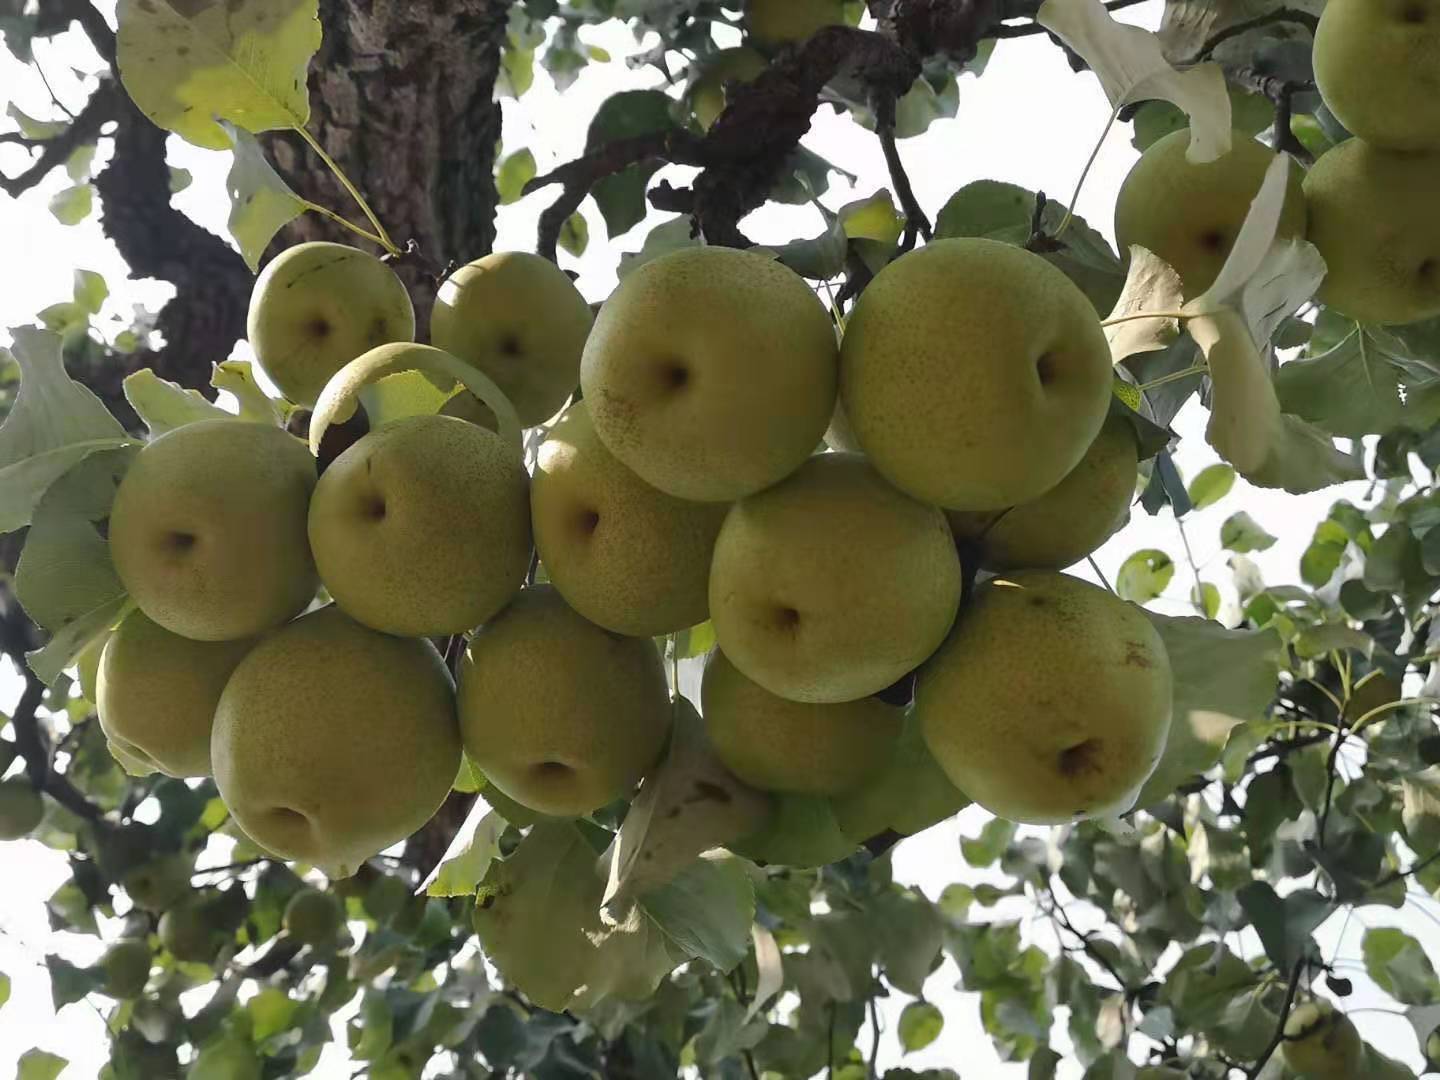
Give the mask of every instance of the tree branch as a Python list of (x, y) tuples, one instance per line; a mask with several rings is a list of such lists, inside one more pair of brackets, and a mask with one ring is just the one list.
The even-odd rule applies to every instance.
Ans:
[(101, 810), (91, 802), (62, 775), (53, 771), (50, 751), (45, 738), (39, 727), (38, 710), (46, 689), (45, 685), (25, 667), (23, 654), (17, 661), (25, 675), (26, 686), (11, 718), (11, 724), (14, 729), (16, 749), (24, 761), (33, 786), (38, 791), (42, 791), (75, 814), (87, 820), (98, 823), (103, 817)]
[(22, 135), (5, 140), (40, 147), (40, 154), (23, 172), (13, 177), (0, 176), (0, 189), (13, 198), (17, 198), (41, 182), (52, 170), (65, 164), (75, 149), (98, 138), (103, 125), (118, 118), (123, 95), (113, 80), (103, 79), (74, 121), (53, 138), (44, 140), (28, 139)]
[(1293, 82), (1246, 67), (1227, 72), (1230, 80), (1242, 88), (1270, 99), (1276, 108), (1275, 126), (1277, 150), (1288, 153), (1307, 165), (1314, 161), (1313, 156), (1297, 138), (1291, 128), (1291, 120), (1294, 94), (1313, 91), (1317, 88), (1313, 82)]
[(1269, 1043), (1247, 1073), (1248, 1080), (1255, 1080), (1261, 1072), (1283, 1040), (1286, 1023), (1297, 992), (1300, 980), (1307, 965), (1307, 960), (1303, 957), (1295, 963), (1291, 971), (1285, 998), (1275, 1030)]
[(1429, 856), (1419, 860), (1407, 870), (1394, 872), (1375, 882), (1374, 888), (1382, 888), (1393, 883), (1418, 874), (1432, 865), (1440, 861), (1440, 849)]
[(909, 178), (899, 154), (895, 136), (896, 108), (896, 96), (887, 93), (876, 96), (876, 127), (891, 179), (906, 219), (904, 230), (899, 247), (900, 254), (908, 252), (915, 246), (917, 233), (928, 242), (933, 235), (930, 223), (915, 195)]
[(1233, 24), (1213, 35), (1195, 55), (1187, 61), (1185, 66), (1192, 66), (1201, 63), (1210, 58), (1219, 46), (1252, 30), (1277, 23), (1290, 22), (1304, 25), (1313, 35), (1318, 27), (1318, 17), (1300, 9), (1280, 8), (1256, 17)]

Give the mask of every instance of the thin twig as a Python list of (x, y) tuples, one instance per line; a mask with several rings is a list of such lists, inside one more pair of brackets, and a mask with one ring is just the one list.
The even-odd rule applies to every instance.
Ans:
[(1295, 962), (1290, 975), (1286, 995), (1275, 1030), (1270, 1041), (1257, 1060), (1247, 1073), (1248, 1080), (1255, 1080), (1283, 1041), (1285, 1028), (1291, 1008), (1298, 990), (1299, 983), (1307, 964), (1307, 959), (1303, 957)]
[(881, 1030), (875, 996), (871, 995), (868, 999), (868, 1007), (872, 1029), (872, 1040), (870, 1058), (868, 1065), (868, 1075), (871, 1080), (875, 1080), (877, 1073), (877, 1063), (881, 1037)]
[(876, 128), (892, 183), (906, 218), (899, 254), (903, 254), (914, 248), (917, 233), (928, 242), (933, 234), (930, 222), (920, 206), (898, 151), (895, 132), (896, 114), (896, 100), (893, 93), (881, 92), (876, 99)]
[(1440, 861), (1440, 849), (1429, 856), (1418, 861), (1407, 870), (1393, 872), (1375, 883), (1375, 888), (1381, 888), (1393, 883), (1418, 874), (1432, 865)]
[(44, 683), (23, 667), (23, 656), (16, 661), (24, 670), (26, 687), (10, 718), (15, 734), (15, 745), (25, 764), (34, 788), (45, 793), (75, 814), (92, 822), (100, 823), (103, 818), (101, 809), (93, 804), (64, 776), (53, 771), (50, 751), (40, 730), (37, 713), (46, 689)]
[(1318, 17), (1306, 11), (1288, 8), (1280, 8), (1256, 17), (1233, 24), (1215, 34), (1205, 44), (1184, 66), (1196, 65), (1210, 58), (1220, 45), (1251, 30), (1282, 22), (1291, 22), (1303, 25), (1313, 33), (1318, 29)]

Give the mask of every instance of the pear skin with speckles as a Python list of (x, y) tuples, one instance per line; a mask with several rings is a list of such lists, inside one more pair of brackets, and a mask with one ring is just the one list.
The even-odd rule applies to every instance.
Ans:
[(1172, 673), (1163, 642), (1141, 610), (1095, 585), (1057, 573), (1034, 571), (1003, 575), (980, 585), (949, 638), (919, 673), (915, 703), (927, 746), (955, 785), (993, 814), (1017, 822), (1048, 825), (1127, 812), (1164, 751), (1171, 715)]

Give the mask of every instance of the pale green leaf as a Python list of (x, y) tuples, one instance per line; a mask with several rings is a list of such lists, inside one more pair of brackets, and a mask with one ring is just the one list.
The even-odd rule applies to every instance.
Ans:
[(260, 1067), (254, 1047), (248, 1040), (232, 1034), (228, 1034), (219, 1040), (204, 1045), (186, 1072), (186, 1080), (242, 1080), (260, 1075)]
[(1357, 438), (1366, 434), (1383, 434), (1401, 426), (1423, 431), (1440, 421), (1440, 372), (1412, 362), (1371, 329), (1359, 327), (1319, 355), (1285, 363), (1275, 375), (1275, 385), (1282, 407), (1335, 435)]
[(11, 991), (11, 980), (9, 976), (0, 972), (0, 1006), (2, 1008), (9, 999)]
[(1201, 510), (1220, 501), (1232, 490), (1236, 477), (1234, 469), (1228, 465), (1217, 463), (1207, 467), (1197, 474), (1188, 487), (1188, 493), (1194, 510)]
[(359, 394), (372, 430), (397, 419), (421, 415), (434, 415), (440, 411), (452, 394), (453, 390), (437, 388), (435, 381), (418, 371), (405, 371), (389, 375), (363, 388)]
[(1183, 302), (1183, 288), (1178, 273), (1160, 257), (1140, 245), (1131, 244), (1130, 260), (1123, 288), (1108, 318), (1105, 333), (1110, 345), (1112, 361), (1117, 364), (1138, 354), (1164, 350), (1179, 337), (1179, 320), (1173, 317), (1133, 318), (1137, 314), (1152, 312), (1177, 312)]
[(168, 169), (169, 175), (168, 184), (171, 194), (177, 194), (187, 189), (193, 181), (193, 177), (189, 170), (172, 166)]
[(152, 436), (157, 436), (187, 424), (201, 421), (223, 419), (237, 419), (235, 415), (219, 408), (205, 398), (196, 390), (184, 388), (157, 376), (152, 369), (146, 368), (135, 372), (125, 378), (122, 384), (125, 397), (148, 428)]
[(65, 168), (70, 179), (78, 183), (89, 178), (97, 147), (93, 141), (76, 147), (67, 158)]
[(12, 102), (6, 108), (6, 115), (16, 123), (22, 136), (28, 139), (40, 141), (47, 141), (56, 137), (65, 131), (69, 125), (64, 121), (44, 121), (32, 118)]
[(144, 114), (159, 126), (209, 149), (228, 149), (232, 143), (217, 121), (226, 120), (252, 133), (305, 127), (310, 114), (307, 80), (308, 66), (322, 39), (316, 0), (120, 0), (118, 7), (117, 62), (123, 85)]
[(289, 1028), (296, 1017), (301, 1005), (282, 990), (274, 987), (267, 987), (249, 1001), (245, 1007), (252, 1020), (253, 1026), (252, 1037), (258, 1041), (262, 1041)]
[(98, 314), (110, 291), (103, 276), (95, 272), (77, 268), (73, 273), (73, 301), (90, 315)]
[(283, 426), (285, 421), (281, 404), (270, 398), (261, 390), (254, 377), (252, 365), (249, 361), (229, 360), (215, 366), (210, 379), (212, 388), (229, 393), (236, 399), (239, 409), (238, 415), (241, 420)]
[(1220, 531), (1220, 538), (1223, 548), (1238, 553), (1243, 553), (1267, 550), (1276, 543), (1276, 537), (1270, 534), (1263, 528), (1245, 511), (1240, 511), (1228, 518), (1222, 525)]
[(647, 892), (640, 899), (640, 907), (685, 955), (703, 959), (722, 972), (728, 972), (743, 960), (749, 950), (751, 925), (755, 914), (754, 888), (744, 861), (724, 853), (717, 853), (697, 860), (667, 884)]
[(427, 895), (436, 897), (473, 896), (488, 872), (492, 862), (499, 854), (499, 840), (507, 826), (506, 820), (497, 813), (489, 812), (483, 814), (467, 838), (451, 845), (451, 849), (437, 868), (426, 889)]
[(902, 1011), (898, 1025), (898, 1035), (903, 1051), (907, 1053), (918, 1051), (928, 1046), (938, 1038), (944, 1028), (944, 1017), (938, 1007), (926, 1001), (911, 1001)]
[(663, 222), (649, 232), (639, 251), (621, 253), (617, 275), (622, 281), (630, 273), (647, 262), (671, 252), (701, 245), (701, 241), (692, 234), (692, 224), (689, 216), (679, 216)]
[(109, 632), (132, 607), (127, 595), (121, 595), (80, 616), (57, 632), (43, 648), (27, 653), (27, 662), (35, 675), (48, 685), (53, 685), (95, 639)]
[(1161, 595), (1172, 579), (1175, 571), (1174, 561), (1164, 552), (1154, 549), (1145, 549), (1134, 553), (1124, 561), (1118, 573), (1116, 583), (1117, 592), (1123, 599), (1139, 604), (1143, 604)]
[(505, 156), (499, 163), (496, 175), (496, 189), (501, 205), (507, 205), (517, 201), (523, 196), (525, 185), (537, 175), (537, 165), (531, 149), (525, 148)]
[(68, 1059), (39, 1049), (32, 1049), (27, 1051), (19, 1058), (16, 1076), (16, 1080), (55, 1080), (69, 1064)]
[(1440, 981), (1424, 949), (1416, 939), (1401, 929), (1392, 927), (1380, 927), (1367, 930), (1362, 940), (1362, 952), (1367, 972), (1383, 990), (1402, 1004), (1413, 1005), (1428, 1005), (1440, 1001)]
[(228, 146), (233, 152), (233, 163), (225, 181), (231, 204), (227, 227), (249, 269), (256, 271), (265, 250), (278, 232), (306, 210), (306, 205), (274, 170), (254, 136), (247, 131), (228, 123), (221, 123), (222, 134), (231, 141)]
[(1440, 766), (1432, 766), (1422, 772), (1401, 778), (1403, 798), (1403, 820), (1407, 844), (1421, 857), (1431, 857), (1440, 851)]
[(1203, 582), (1191, 589), (1191, 600), (1197, 610), (1207, 619), (1213, 619), (1217, 617), (1221, 604), (1221, 596), (1217, 586), (1209, 582)]
[(558, 239), (559, 246), (568, 253), (577, 258), (584, 254), (589, 241), (588, 224), (583, 215), (577, 212), (570, 216), (562, 226)]
[(49, 210), (61, 224), (72, 226), (87, 218), (93, 209), (93, 187), (87, 183), (73, 186), (62, 190), (50, 198), (48, 205)]

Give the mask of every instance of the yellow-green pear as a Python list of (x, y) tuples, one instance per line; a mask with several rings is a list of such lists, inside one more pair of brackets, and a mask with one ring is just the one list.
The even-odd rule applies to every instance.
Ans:
[(322, 474), (310, 504), (308, 534), (321, 579), (341, 610), (370, 628), (405, 637), (435, 636), (466, 632), (498, 612), (522, 587), (531, 557), (529, 479), (519, 454), (493, 432), (452, 416), (424, 415), (398, 419), (366, 435), (342, 453)]
[(1323, 303), (1358, 321), (1395, 324), (1416, 322), (1440, 315), (1440, 217), (1433, 212), (1434, 198), (1440, 187), (1440, 152), (1404, 154), (1377, 149), (1358, 139), (1350, 139), (1322, 155), (1304, 181), (1310, 219), (1309, 237), (1326, 261), (1327, 273), (1318, 295)]
[(805, 868), (821, 866), (846, 858), (857, 850), (859, 842), (845, 835), (838, 824), (828, 799), (813, 795), (781, 794), (773, 797), (773, 810), (763, 825), (749, 835), (727, 846), (734, 853), (760, 863)]
[(1362, 1074), (1361, 1065), (1364, 1053), (1364, 1044), (1353, 1021), (1327, 1000), (1318, 999), (1296, 1006), (1290, 1013), (1285, 1023), (1281, 1048), (1285, 1064), (1304, 1080), (1358, 1080)]
[(214, 898), (213, 894), (197, 893), (161, 914), (156, 931), (161, 943), (177, 960), (194, 963), (212, 963), (228, 937), (216, 923), (211, 908)]
[(649, 484), (677, 497), (701, 501), (731, 501), (774, 484), (798, 467), (820, 444), (836, 402), (837, 354), (834, 330), (824, 307), (799, 276), (770, 257), (718, 246), (680, 250), (645, 263), (628, 275), (600, 311), (582, 359), (581, 382), (595, 429), (608, 449)]
[(708, 738), (721, 762), (745, 784), (763, 791), (818, 795), (839, 795), (857, 788), (883, 768), (892, 751), (903, 721), (903, 711), (872, 697), (836, 704), (796, 703), (776, 696), (746, 677), (717, 648), (707, 659), (702, 682), (702, 711)]
[(1058, 485), (1036, 499), (1008, 510), (979, 512), (951, 511), (946, 514), (956, 539), (971, 545), (984, 569), (999, 571), (1015, 569), (1063, 569), (1090, 555), (1124, 524), (1135, 493), (1138, 465), (1138, 447), (1133, 426), (1121, 415), (1111, 415), (1079, 464)]
[(844, 24), (844, 0), (747, 0), (745, 7), (745, 24), (753, 41), (772, 48), (805, 40), (824, 26)]
[(327, 242), (306, 242), (287, 249), (270, 262), (256, 280), (248, 315), (248, 339), (261, 367), (290, 401), (312, 407), (328, 380), (347, 363), (378, 345), (415, 339), (414, 309), (404, 283), (377, 257), (350, 246)]
[(306, 535), (306, 514), (316, 479), (316, 464), (303, 443), (275, 426), (230, 420), (212, 420), (185, 425), (158, 437), (139, 453), (120, 484), (109, 519), (109, 543), (116, 570), (138, 608), (166, 630), (201, 642), (248, 638), (286, 622), (309, 605), (318, 583)]
[(27, 779), (17, 776), (0, 782), (0, 841), (17, 840), (29, 835), (40, 823), (44, 815), (44, 805), (40, 795)]
[(112, 944), (101, 957), (100, 966), (105, 976), (104, 989), (106, 993), (118, 999), (136, 998), (142, 994), (152, 966), (152, 954), (149, 944), (145, 940), (123, 939)]
[(605, 630), (579, 616), (552, 586), (525, 588), (510, 606), (478, 631), (467, 648), (460, 671), (459, 696), (462, 735), (466, 753), (491, 784), (522, 805), (547, 815), (572, 817), (587, 814), (628, 793), (660, 756), (668, 734), (671, 711), (665, 674), (658, 651), (651, 639), (626, 637)]
[[(1242, 131), (1232, 131), (1232, 149), (1214, 161), (1195, 164), (1186, 157), (1192, 132), (1184, 127), (1156, 141), (1144, 151), (1123, 182), (1116, 203), (1115, 226), (1118, 245), (1123, 254), (1136, 243), (1155, 253), (1179, 274), (1186, 300), (1202, 295), (1214, 281), (1227, 258), (1276, 153)], [(1306, 230), (1306, 209), (1299, 169), (1291, 168), (1277, 235), (1281, 238), (1303, 237)]]
[(311, 888), (302, 888), (292, 895), (285, 908), (282, 921), (285, 930), (293, 938), (303, 944), (314, 947), (325, 945), (334, 940), (339, 930), (344, 924), (344, 908), (340, 900), (329, 892)]
[(881, 474), (908, 494), (951, 510), (999, 509), (1036, 498), (1054, 486), (1077, 465), (1103, 424), (1111, 395), (1112, 361), (1094, 306), (1064, 274), (1041, 257), (1010, 244), (971, 238), (936, 241), (891, 263), (870, 283), (850, 316), (842, 346), (841, 396), (854, 436)]
[(460, 748), (451, 678), (439, 654), (427, 641), (394, 637), (369, 630), (333, 606), (311, 613), (262, 640), (237, 668), (220, 699), (212, 739), (212, 764), (220, 795), (241, 828), (257, 844), (276, 855), (322, 866), (331, 877), (349, 876), (366, 859), (412, 834), (429, 820), (449, 792), (460, 765)]
[(860, 842), (890, 830), (909, 837), (951, 817), (970, 804), (970, 800), (954, 786), (925, 745), (919, 721), (911, 709), (906, 715), (901, 733), (878, 771), (857, 789), (831, 799), (832, 812), (843, 833), (853, 841)]
[(733, 506), (717, 539), (710, 581), (710, 610), (718, 644), (735, 667), (767, 690), (789, 700), (821, 703), (851, 701), (883, 690), (924, 661), (943, 641), (955, 618), (962, 587), (962, 569), (943, 512), (893, 489), (860, 454), (829, 453), (812, 457), (788, 479)]
[(202, 643), (169, 632), (138, 610), (131, 613), (109, 637), (100, 661), (96, 704), (99, 721), (111, 747), (125, 768), (142, 767), (145, 773), (158, 771), (174, 777), (210, 776), (210, 740), (215, 710), (230, 675), (254, 644), (253, 639)]
[(1189, 1080), (1188, 1074), (1179, 1069), (1163, 1066), (1148, 1066), (1139, 1069), (1136, 1075), (1136, 1080)]
[(1160, 760), (1168, 734), (1172, 698), (1170, 661), (1157, 631), (1138, 608), (1087, 582), (1051, 572), (1026, 571), (995, 578), (979, 586), (952, 634), (921, 671), (916, 687), (916, 707), (927, 746), (955, 785), (992, 814), (1018, 822), (1048, 825), (1129, 811), (1142, 786)]
[(738, 47), (718, 51), (701, 62), (687, 91), (685, 99), (700, 128), (708, 130), (727, 106), (727, 87), (750, 82), (767, 68), (767, 60), (752, 48)]
[(515, 407), (522, 425), (535, 426), (555, 415), (579, 384), (580, 358), (593, 321), (591, 308), (566, 274), (550, 261), (526, 252), (497, 252), (463, 266), (450, 275), (439, 289), (431, 318), (431, 343), (479, 369), (496, 383)]
[(728, 509), (725, 504), (683, 501), (648, 485), (608, 451), (595, 432), (585, 400), (567, 409), (540, 447), (531, 492), (531, 512), (536, 546), (550, 581), (579, 614), (610, 631), (635, 636), (655, 636), (684, 629), (704, 621), (708, 615), (708, 578), (715, 540)]
[(1440, 150), (1440, 0), (1330, 0), (1323, 10), (1314, 38), (1313, 59), (1315, 80), (1325, 104), (1349, 131), (1374, 146), (1397, 150)]
[(194, 861), (193, 856), (182, 853), (173, 853), (159, 857), (132, 869), (124, 874), (121, 884), (134, 905), (139, 909), (154, 912), (164, 911), (190, 893)]

